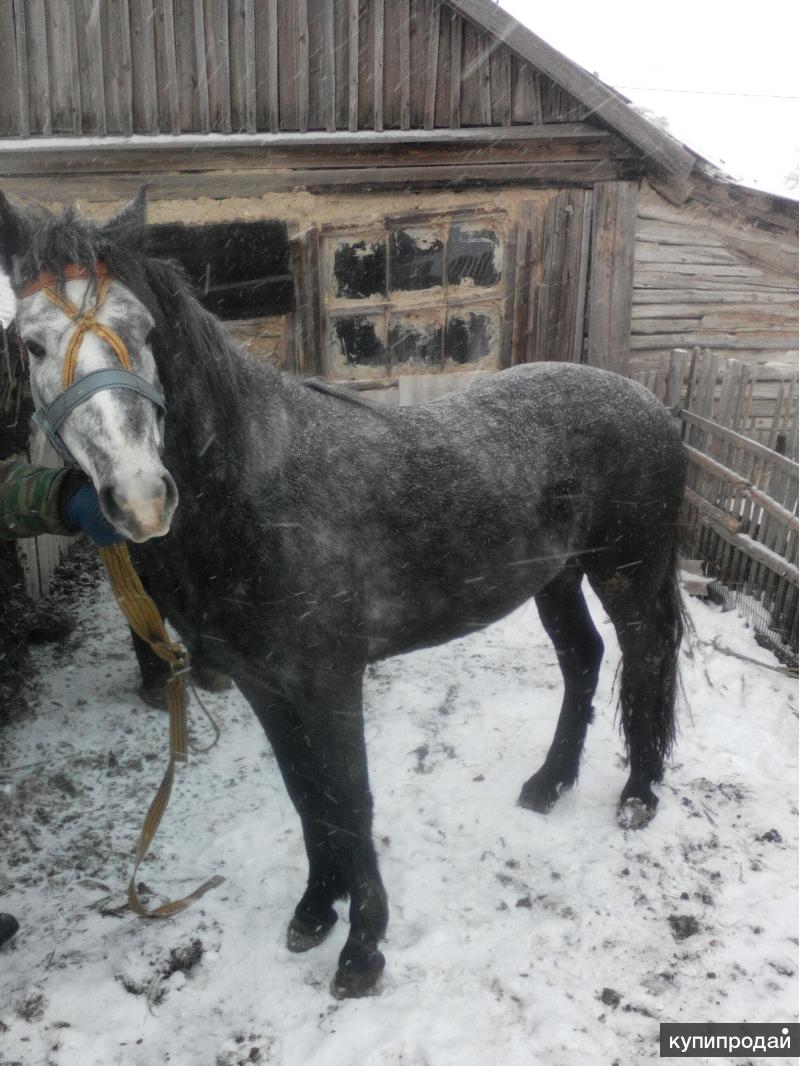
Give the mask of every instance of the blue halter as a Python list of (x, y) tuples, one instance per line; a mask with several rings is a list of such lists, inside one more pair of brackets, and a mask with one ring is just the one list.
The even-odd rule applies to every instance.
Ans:
[(53, 400), (49, 405), (45, 405), (35, 385), (30, 381), (35, 410), (32, 421), (45, 433), (50, 444), (67, 463), (74, 466), (79, 465), (59, 435), (59, 429), (66, 418), (74, 409), (94, 394), (107, 389), (122, 388), (139, 393), (155, 404), (158, 409), (159, 449), (163, 448), (166, 405), (162, 392), (135, 372), (117, 368), (108, 368), (92, 372), (77, 381)]

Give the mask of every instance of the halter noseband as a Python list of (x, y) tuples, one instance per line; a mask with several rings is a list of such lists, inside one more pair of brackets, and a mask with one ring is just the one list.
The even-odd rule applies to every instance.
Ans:
[[(83, 312), (57, 288), (57, 278), (51, 273), (44, 273), (24, 288), (21, 294), (21, 300), (40, 291), (75, 324), (62, 367), (62, 386), (64, 390), (51, 404), (45, 405), (33, 382), (31, 386), (35, 410), (32, 421), (41, 428), (56, 451), (71, 465), (78, 465), (58, 434), (58, 430), (65, 419), (75, 408), (97, 392), (112, 388), (130, 389), (146, 397), (158, 408), (160, 446), (163, 446), (163, 432), (166, 407), (162, 392), (133, 370), (127, 346), (114, 329), (97, 321), (97, 317), (115, 278), (105, 263), (97, 262), (93, 273), (78, 264), (66, 264), (63, 273), (64, 280), (94, 277), (98, 283), (93, 305)], [(117, 357), (121, 367), (94, 371), (75, 382), (74, 377), (78, 354), (84, 337), (90, 330), (107, 342)]]

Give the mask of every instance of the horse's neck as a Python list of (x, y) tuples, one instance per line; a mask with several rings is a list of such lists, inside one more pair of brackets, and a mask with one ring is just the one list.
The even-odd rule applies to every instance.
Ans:
[(211, 483), (240, 483), (244, 492), (249, 483), (272, 472), (280, 461), (286, 424), (286, 376), (270, 365), (256, 362), (240, 352), (220, 330), (218, 351), (200, 356), (190, 350), (184, 337), (184, 357), (180, 362), (183, 368), (164, 382), (168, 405), (167, 420), (172, 429), (167, 438), (173, 442), (168, 458), (186, 486), (202, 485), (205, 492)]

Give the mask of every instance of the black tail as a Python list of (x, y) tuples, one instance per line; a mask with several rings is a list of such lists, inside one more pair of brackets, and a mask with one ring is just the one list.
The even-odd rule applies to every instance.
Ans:
[(623, 662), (620, 702), (622, 724), (629, 751), (632, 773), (652, 781), (661, 781), (664, 759), (671, 753), (676, 734), (676, 698), (679, 685), (679, 653), (686, 626), (686, 613), (679, 581), (677, 535), (671, 547), (669, 559), (662, 582), (654, 598), (640, 606), (640, 623), (633, 634), (622, 638)]

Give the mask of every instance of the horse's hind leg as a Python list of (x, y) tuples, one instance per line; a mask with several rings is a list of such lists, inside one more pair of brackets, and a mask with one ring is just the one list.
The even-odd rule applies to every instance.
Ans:
[(644, 563), (628, 574), (623, 570), (597, 575), (589, 574), (590, 580), (614, 625), (622, 653), (622, 671), (620, 693), (621, 720), (629, 758), (630, 774), (620, 798), (620, 824), (627, 828), (637, 828), (652, 820), (658, 800), (651, 787), (662, 779), (665, 759), (672, 747), (675, 728), (674, 718), (678, 665), (678, 653), (683, 632), (682, 609), (673, 549), (668, 562), (647, 576)]
[(541, 620), (555, 647), (564, 682), (564, 696), (555, 734), (543, 765), (523, 786), (518, 802), (520, 806), (543, 813), (551, 808), (561, 792), (573, 786), (578, 776), (580, 759), (588, 726), (592, 717), (592, 699), (596, 688), (603, 651), (603, 643), (591, 619), (581, 588), (582, 572), (572, 564), (535, 596)]

